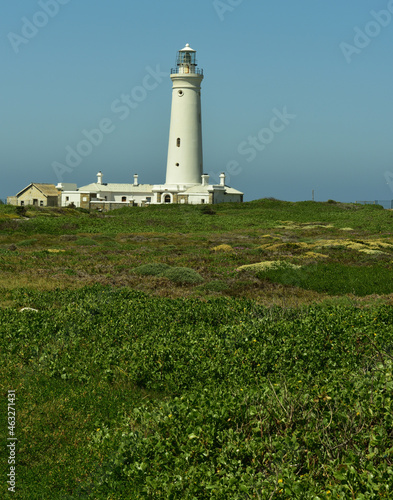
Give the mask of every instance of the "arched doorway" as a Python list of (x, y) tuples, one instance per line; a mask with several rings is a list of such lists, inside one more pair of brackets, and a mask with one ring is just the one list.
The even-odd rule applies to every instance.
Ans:
[(164, 203), (171, 203), (171, 196), (168, 194), (164, 196)]

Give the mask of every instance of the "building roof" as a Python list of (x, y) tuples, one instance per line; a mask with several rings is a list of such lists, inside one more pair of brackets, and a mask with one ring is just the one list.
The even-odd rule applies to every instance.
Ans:
[(228, 194), (238, 194), (243, 195), (244, 193), (240, 191), (235, 189), (236, 188), (232, 188), (228, 186), (225, 186), (225, 193)]
[(195, 194), (203, 193), (207, 193), (211, 192), (215, 190), (220, 191), (224, 191), (226, 195), (227, 194), (237, 194), (242, 195), (243, 193), (242, 192), (228, 186), (212, 185), (196, 185), (186, 189), (185, 193), (197, 193)]
[(151, 193), (153, 185), (148, 184), (140, 184), (136, 185), (132, 184), (112, 183), (105, 183), (101, 184), (95, 183), (91, 183), (91, 184), (78, 188), (78, 192), (79, 191), (106, 192), (121, 193)]
[(25, 191), (34, 186), (35, 187), (45, 196), (57, 196), (59, 195), (59, 191), (55, 186), (54, 184), (40, 183), (30, 183), (29, 185), (16, 194), (16, 198), (17, 197), (24, 193)]

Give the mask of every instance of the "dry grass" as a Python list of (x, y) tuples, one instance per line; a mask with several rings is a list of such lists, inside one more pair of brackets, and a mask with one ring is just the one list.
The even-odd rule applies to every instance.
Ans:
[(251, 271), (261, 271), (269, 269), (277, 269), (283, 267), (290, 269), (300, 269), (301, 266), (293, 264), (289, 262), (283, 261), (265, 261), (241, 266), (235, 270), (240, 271), (246, 270)]
[(212, 248), (211, 250), (215, 252), (232, 252), (234, 251), (233, 247), (227, 244), (222, 244)]

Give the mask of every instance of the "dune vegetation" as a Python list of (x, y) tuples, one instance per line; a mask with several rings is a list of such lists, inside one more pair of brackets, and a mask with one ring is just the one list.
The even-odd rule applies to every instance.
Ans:
[[(0, 486), (1, 498), (194, 499), (391, 499), (393, 484), (393, 446), (392, 368), (393, 352), (393, 212), (380, 207), (338, 203), (292, 202), (264, 199), (246, 203), (209, 206), (154, 206), (95, 213), (79, 209), (0, 206), (0, 382), (4, 401), (0, 429), (3, 444), (12, 430), (16, 437), (16, 493), (8, 492), (4, 479)], [(6, 403), (8, 390), (15, 390), (16, 426), (7, 427)], [(2, 446), (2, 478), (9, 472), (7, 447)]]

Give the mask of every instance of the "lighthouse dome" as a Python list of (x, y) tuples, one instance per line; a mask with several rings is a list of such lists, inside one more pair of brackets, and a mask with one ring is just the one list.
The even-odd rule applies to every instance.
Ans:
[(195, 50), (191, 48), (189, 44), (187, 43), (185, 47), (182, 50), (181, 48), (181, 52), (187, 51), (190, 52), (196, 52)]

